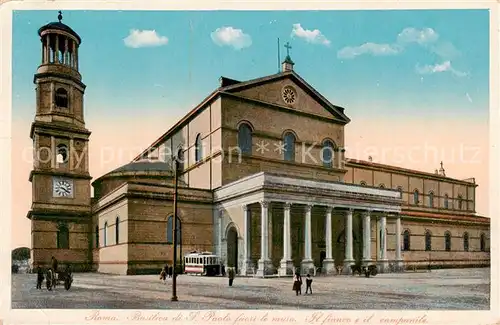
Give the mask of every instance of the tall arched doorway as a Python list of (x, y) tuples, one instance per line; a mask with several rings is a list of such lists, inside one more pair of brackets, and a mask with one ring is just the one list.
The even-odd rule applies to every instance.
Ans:
[(237, 274), (238, 268), (238, 236), (236, 228), (232, 226), (228, 229), (227, 234), (226, 240), (227, 246), (227, 266), (230, 267), (234, 267)]

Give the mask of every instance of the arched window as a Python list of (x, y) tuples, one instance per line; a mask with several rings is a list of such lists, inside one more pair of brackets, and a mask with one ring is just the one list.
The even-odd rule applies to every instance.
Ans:
[(464, 251), (468, 252), (469, 250), (469, 235), (466, 231), (463, 236), (463, 239)]
[(448, 194), (445, 194), (444, 197), (444, 208), (447, 209), (449, 208), (449, 199)]
[(119, 217), (116, 217), (115, 222), (115, 240), (116, 238), (115, 243), (118, 244), (119, 244), (119, 221), (120, 223)]
[(450, 251), (451, 249), (451, 235), (449, 231), (445, 232), (445, 249), (446, 251)]
[(379, 186), (379, 188), (384, 189), (385, 189), (385, 186), (382, 182)]
[(461, 210), (462, 210), (463, 202), (462, 196), (460, 194), (458, 197), (458, 209)]
[(416, 189), (415, 188), (413, 195), (413, 200), (415, 205), (417, 205), (419, 202), (419, 191)]
[(285, 148), (284, 155), (284, 160), (287, 161), (295, 161), (295, 145), (296, 139), (294, 134), (290, 132), (287, 132), (284, 136), (284, 150)]
[(58, 226), (57, 237), (57, 248), (60, 249), (69, 249), (69, 230), (67, 225), (65, 224), (61, 224)]
[(480, 250), (481, 252), (485, 252), (486, 250), (486, 241), (485, 234), (483, 233), (481, 233), (480, 238)]
[(108, 224), (109, 223), (105, 222), (103, 230), (103, 246), (106, 247), (107, 245), (107, 230)]
[(333, 142), (327, 139), (323, 141), (322, 155), (323, 167), (330, 168), (334, 167), (333, 166), (334, 156), (334, 152), (335, 146)]
[(243, 123), (239, 126), (238, 131), (238, 146), (241, 151), (241, 153), (251, 155), (252, 153), (252, 131), (251, 127), (247, 124)]
[(97, 224), (95, 227), (95, 248), (99, 248), (99, 227)]
[(360, 184), (362, 186), (366, 186), (367, 185), (365, 181), (361, 181)]
[(403, 196), (403, 188), (400, 186), (398, 186), (397, 189), (398, 190), (400, 194), (400, 197), (402, 200)]
[[(166, 238), (167, 244), (173, 244), (173, 216), (169, 216), (167, 220)], [(177, 230), (177, 244), (179, 244), (182, 242), (181, 239), (181, 233), (182, 235), (181, 228), (181, 223), (179, 218), (177, 216), (177, 222), (176, 226)]]
[(196, 136), (195, 145), (195, 162), (197, 162), (201, 161), (202, 157), (202, 147), (201, 134), (199, 134)]
[(68, 108), (68, 95), (67, 91), (63, 88), (58, 88), (55, 93), (55, 105), (60, 108)]
[(177, 151), (177, 156), (176, 156), (178, 163), (178, 169), (179, 171), (183, 171), (184, 169), (184, 154), (183, 149), (181, 146)]
[(68, 162), (69, 155), (69, 151), (67, 146), (63, 144), (59, 144), (57, 147), (57, 151), (56, 162), (59, 164), (63, 164)]
[(429, 230), (428, 229), (425, 233), (425, 251), (431, 251), (432, 247), (432, 236)]
[(428, 198), (429, 202), (428, 203), (430, 208), (433, 208), (434, 206), (434, 194), (431, 190), (431, 192), (429, 192), (429, 196)]
[(403, 234), (403, 251), (409, 251), (410, 249), (410, 234), (409, 230), (405, 230)]

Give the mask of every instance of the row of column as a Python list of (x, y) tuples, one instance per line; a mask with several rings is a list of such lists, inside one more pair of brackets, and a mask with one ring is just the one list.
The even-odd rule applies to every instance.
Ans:
[[(76, 42), (68, 37), (62, 35), (54, 34), (46, 34), (41, 37), (42, 47), (42, 64), (57, 63), (61, 63), (69, 66), (77, 70), (78, 70), (78, 55), (77, 46)], [(62, 58), (59, 58), (59, 52), (61, 48), (60, 42), (63, 42)], [(51, 39), (55, 37), (55, 44), (51, 44)]]
[[(273, 273), (272, 265), (269, 253), (270, 242), (269, 237), (269, 201), (261, 201), (261, 252), (256, 275), (263, 276)], [(283, 220), (283, 255), (278, 272), (282, 275), (292, 275), (293, 271), (291, 236), (291, 211), (292, 203), (285, 201)], [(315, 266), (312, 257), (311, 218), (313, 205), (305, 205), (304, 230), (305, 234), (304, 253), (301, 268), (303, 273), (314, 273)], [(323, 271), (329, 274), (335, 273), (335, 266), (332, 247), (332, 212), (334, 207), (326, 206), (325, 225), (326, 256), (323, 262)], [(345, 216), (345, 257), (343, 262), (344, 272), (350, 272), (350, 266), (354, 264), (353, 251), (353, 209), (347, 209)], [(252, 269), (251, 254), (251, 213), (248, 205), (243, 205), (244, 219), (244, 254), (243, 273), (248, 273)], [(366, 210), (362, 212), (363, 224), (363, 250), (362, 263), (367, 264), (372, 263), (371, 254), (371, 211)], [(382, 233), (380, 244), (380, 250), (376, 253), (382, 269), (388, 267), (387, 252), (386, 225), (386, 216), (382, 215), (379, 220)], [(396, 215), (396, 243), (401, 243), (401, 223), (399, 215)], [(401, 245), (396, 244), (396, 260), (401, 264)]]

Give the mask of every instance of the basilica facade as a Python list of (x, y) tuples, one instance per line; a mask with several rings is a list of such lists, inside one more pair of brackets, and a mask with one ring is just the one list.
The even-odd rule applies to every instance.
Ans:
[[(156, 273), (173, 257), (173, 223), (178, 222), (178, 257), (191, 251), (211, 251), (220, 256), (223, 264), (236, 268), (238, 274), (264, 276), (276, 274), (289, 275), (295, 270), (333, 274), (338, 269), (347, 274), (353, 264), (377, 265), (382, 272), (393, 272), (415, 267), (468, 267), (489, 266), (490, 219), (475, 214), (476, 183), (473, 178), (462, 180), (447, 176), (443, 164), (432, 173), (364, 161), (349, 159), (345, 150), (344, 131), (350, 121), (346, 109), (332, 104), (294, 71), (294, 63), (288, 54), (279, 73), (247, 81), (240, 81), (221, 77), (217, 88), (170, 129), (162, 135), (131, 162), (93, 180), (89, 174), (88, 148), (91, 144), (90, 131), (85, 128), (83, 101), (85, 88), (79, 68), (80, 35), (59, 20), (39, 28), (42, 62), (35, 74), (36, 94), (36, 111), (30, 134), (35, 148), (34, 166), (30, 175), (33, 191), (32, 207), (28, 214), (32, 225), (32, 259), (35, 266), (49, 264), (52, 255), (62, 264), (71, 264), (75, 270), (122, 274)], [(177, 218), (174, 222), (174, 159), (178, 160), (179, 181)]]

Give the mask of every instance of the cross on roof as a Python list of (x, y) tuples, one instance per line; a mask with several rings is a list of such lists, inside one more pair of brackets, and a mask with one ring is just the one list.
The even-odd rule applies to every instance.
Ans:
[(62, 16), (62, 12), (60, 11), (57, 12), (59, 13), (58, 18), (58, 19), (60, 23), (63, 17)]
[(284, 46), (287, 50), (287, 57), (289, 55), (289, 51), (292, 47), (289, 43), (288, 41)]
[(443, 161), (440, 162), (441, 169), (443, 169)]

